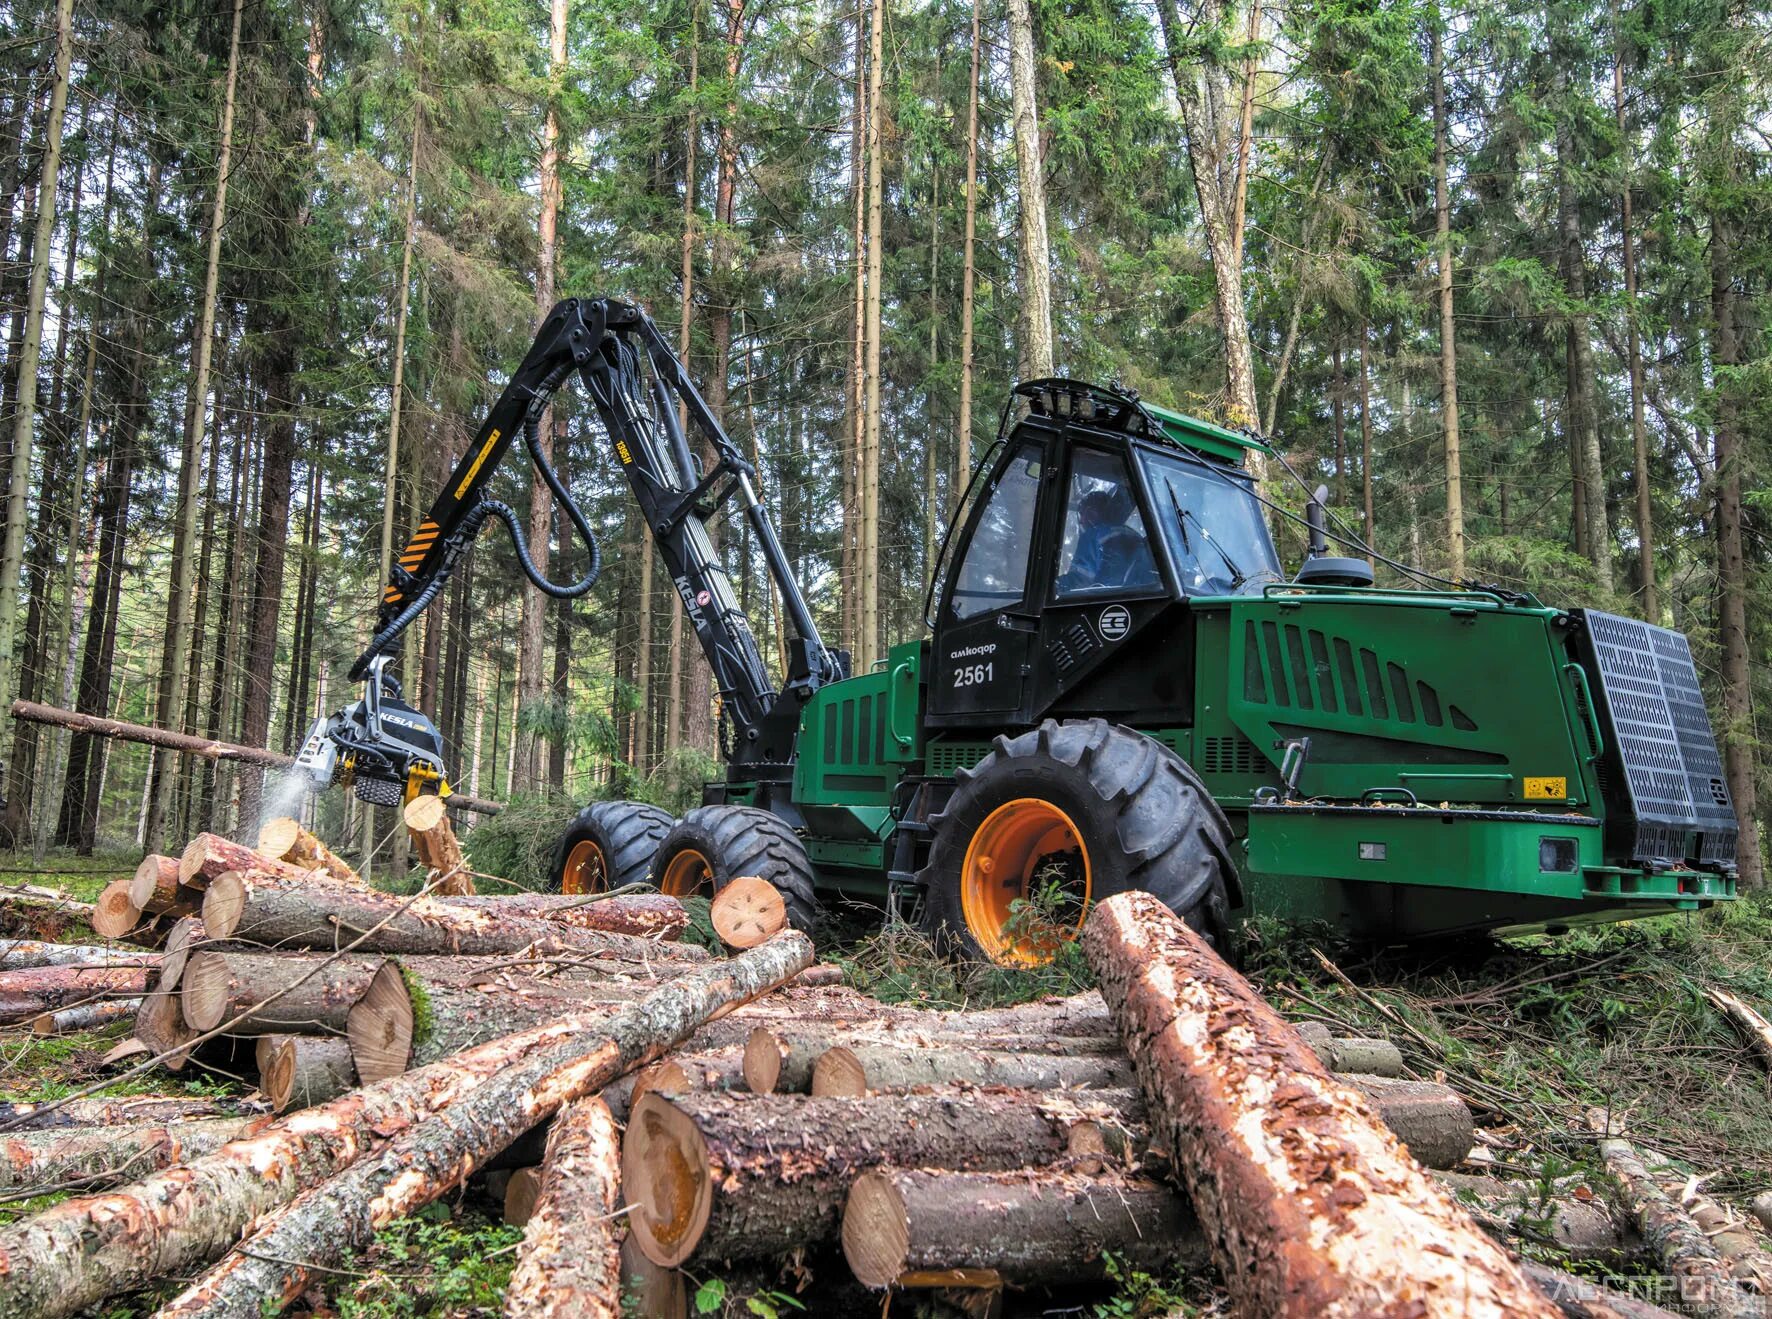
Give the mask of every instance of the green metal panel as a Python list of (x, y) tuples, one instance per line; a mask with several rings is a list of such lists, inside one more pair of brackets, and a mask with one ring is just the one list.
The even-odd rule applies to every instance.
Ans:
[(981, 742), (932, 740), (926, 746), (926, 772), (932, 777), (952, 777), (959, 769), (972, 769), (992, 750), (989, 744)]
[(804, 805), (885, 806), (900, 772), (898, 763), (882, 754), (886, 743), (896, 743), (888, 724), (893, 673), (883, 669), (824, 686), (812, 695), (802, 712), (793, 790), (795, 802)]
[(1146, 402), (1143, 407), (1159, 421), (1166, 437), (1175, 444), (1241, 464), (1247, 452), (1269, 453), (1268, 447), (1248, 434), (1232, 431), (1208, 422)]
[(1246, 799), (1259, 784), (1273, 784), (1285, 743), (1308, 737), (1312, 746), (1298, 789), (1305, 796), (1356, 800), (1372, 789), (1406, 789), (1422, 802), (1583, 806), (1596, 799), (1589, 764), (1592, 749), (1552, 609), (1506, 606), (1486, 596), (1371, 592), (1309, 593), (1271, 590), (1266, 594), (1195, 601), (1200, 623), (1196, 723), (1197, 764), (1215, 794), (1228, 803)]
[(910, 641), (891, 647), (888, 657), (886, 699), (887, 706), (886, 727), (882, 757), (886, 762), (912, 764), (922, 760), (922, 697), (921, 682), (926, 642)]

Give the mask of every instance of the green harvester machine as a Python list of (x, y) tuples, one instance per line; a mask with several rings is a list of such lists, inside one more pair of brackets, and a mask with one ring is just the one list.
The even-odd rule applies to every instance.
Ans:
[[(500, 452), (570, 373), (579, 373), (713, 672), (721, 703), (725, 774), (682, 819), (640, 802), (595, 801), (567, 826), (556, 851), (555, 884), (579, 892), (645, 879), (682, 896), (757, 874), (781, 890), (795, 925), (812, 926), (821, 903), (858, 898), (923, 926), (949, 950), (1012, 965), (1042, 961), (1100, 898), (1131, 888), (1148, 889), (1220, 944), (1250, 914), (1328, 922), (1360, 938), (1405, 941), (1479, 931), (1517, 932), (1703, 908), (1735, 897), (1736, 820), (1686, 638), (1666, 628), (1494, 587), (1449, 585), (1396, 564), (1425, 589), (1377, 588), (1369, 558), (1331, 554), (1330, 536), (1364, 554), (1356, 537), (1332, 530), (1320, 487), (1298, 517), (1266, 500), (1247, 469), (1252, 454), (1285, 467), (1260, 441), (1141, 401), (1130, 391), (1053, 378), (1019, 384), (947, 535), (926, 602), (927, 637), (901, 642), (865, 674), (823, 642), (741, 456), (645, 313), (623, 302), (561, 302), (393, 574), (376, 639), (358, 667), (371, 693), (315, 730), (314, 778), (355, 779), (360, 795), (448, 790), (440, 759), (411, 728), (368, 730), (366, 706), (410, 712), (381, 670), (387, 644), (429, 601), (488, 512), (482, 490)], [(772, 679), (705, 525), (730, 502), (750, 527), (791, 624), (785, 674)], [(1289, 576), (1269, 533), (1269, 513), (1308, 527), (1306, 558)], [(588, 543), (589, 530), (532, 441), (530, 454)]]

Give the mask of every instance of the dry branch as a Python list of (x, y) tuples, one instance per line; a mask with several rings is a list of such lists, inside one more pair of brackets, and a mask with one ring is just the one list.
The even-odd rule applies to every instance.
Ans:
[[(799, 933), (788, 933), (728, 961), (689, 969), (639, 1002), (603, 1018), (569, 1018), (553, 1027), (557, 1043), (512, 1061), (502, 1071), (391, 1139), (386, 1145), (265, 1220), (247, 1242), (162, 1310), (164, 1317), (201, 1314), (211, 1319), (253, 1319), (300, 1294), (310, 1271), (305, 1261), (327, 1262), (368, 1243), (376, 1229), (433, 1201), (566, 1102), (591, 1094), (625, 1072), (669, 1050), (717, 1010), (759, 995), (790, 978), (814, 960), (811, 942)], [(383, 1084), (392, 1087), (427, 1073), (450, 1071), (470, 1054)], [(510, 1047), (510, 1038), (473, 1053)]]
[(1726, 1015), (1758, 1057), (1762, 1065), (1772, 1069), (1772, 1023), (1742, 999), (1723, 989), (1712, 987), (1705, 991), (1710, 1002)]
[(1367, 1100), (1336, 1082), (1290, 1027), (1184, 923), (1152, 895), (1134, 892), (1106, 899), (1086, 921), (1082, 944), (1132, 1056), (1149, 1107), (1153, 1141), (1180, 1169), (1236, 1307), (1246, 1314), (1336, 1316), (1392, 1314), (1547, 1317), (1556, 1313), (1503, 1251), (1486, 1237), (1380, 1124)]
[(1025, 1286), (1051, 1285), (1104, 1276), (1104, 1258), (1109, 1252), (1129, 1267), (1154, 1273), (1202, 1268), (1210, 1258), (1197, 1221), (1181, 1195), (1148, 1179), (1064, 1171), (991, 1173), (884, 1169), (863, 1174), (850, 1189), (842, 1215), (843, 1252), (858, 1280), (871, 1287), (932, 1285), (955, 1269), (989, 1271), (1002, 1283)]

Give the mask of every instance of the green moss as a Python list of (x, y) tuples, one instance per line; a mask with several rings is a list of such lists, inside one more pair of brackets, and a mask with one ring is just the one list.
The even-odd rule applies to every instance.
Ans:
[(404, 963), (395, 962), (408, 993), (413, 1015), (413, 1045), (417, 1046), (428, 1042), (434, 1032), (435, 1026), (432, 1003), (427, 990), (415, 974)]

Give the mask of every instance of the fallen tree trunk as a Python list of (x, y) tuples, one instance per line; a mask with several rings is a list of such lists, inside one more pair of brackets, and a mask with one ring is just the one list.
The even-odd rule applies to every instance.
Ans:
[(0, 1190), (68, 1188), (62, 1183), (78, 1183), (87, 1189), (116, 1184), (212, 1152), (267, 1120), (262, 1117), (219, 1117), (162, 1124), (74, 1127), (0, 1137)]
[(448, 820), (446, 806), (442, 798), (431, 794), (416, 796), (404, 806), (403, 819), (420, 860), (438, 883), (434, 891), (438, 896), (471, 896), (476, 892), (472, 877), (467, 873), (460, 845)]
[(68, 1033), (97, 1030), (120, 1021), (131, 1019), (139, 1010), (144, 999), (138, 997), (113, 999), (43, 1013), (31, 1020), (32, 1033), (40, 1037), (50, 1037)]
[(104, 1099), (86, 1099), (32, 1103), (0, 1103), (0, 1132), (40, 1131), (85, 1126), (161, 1125), (186, 1119), (255, 1116), (268, 1112), (267, 1106), (246, 1100), (222, 1100), (169, 1096), (146, 1095)]
[(1326, 1026), (1314, 1022), (1300, 1024), (1295, 1028), (1299, 1035), (1330, 1071), (1400, 1079), (1403, 1069), (1403, 1060), (1400, 1050), (1391, 1040), (1379, 1038), (1347, 1038), (1334, 1036)]
[(952, 1091), (849, 1099), (793, 1096), (752, 1096), (701, 1091), (669, 1095), (653, 1091), (634, 1101), (623, 1146), (623, 1181), (630, 1204), (629, 1227), (642, 1251), (660, 1265), (769, 1257), (836, 1237), (844, 1192), (860, 1173), (886, 1164), (996, 1170), (1051, 1164), (1073, 1153), (1072, 1132), (1081, 1125), (1124, 1127), (1121, 1110), (1137, 1102), (1124, 1091), (1102, 1104), (1083, 1103), (1084, 1097), (1027, 1091)]
[(1681, 1319), (1676, 1313), (1537, 1261), (1522, 1257), (1519, 1261), (1522, 1271), (1566, 1319)]
[(386, 959), (375, 955), (345, 954), (302, 957), (263, 953), (199, 950), (189, 954), (180, 988), (184, 1020), (196, 1031), (208, 1031), (228, 1021), (231, 1034), (344, 1033), (351, 1008), (363, 995)]
[(987, 1271), (1003, 1284), (1038, 1287), (1105, 1275), (1106, 1256), (1111, 1253), (1123, 1267), (1161, 1274), (1204, 1268), (1211, 1257), (1196, 1219), (1184, 1198), (1155, 1181), (1116, 1174), (1089, 1175), (1057, 1170), (996, 1173), (885, 1169), (863, 1173), (849, 1190), (841, 1215), (844, 1254), (856, 1278), (869, 1287), (942, 1285), (955, 1270)]
[[(156, 746), (217, 761), (233, 761), (275, 768), (287, 767), (295, 762), (293, 757), (262, 749), (227, 743), (162, 729), (63, 709), (31, 701), (15, 700), (11, 708), (12, 718), (67, 729), (75, 732)], [(452, 808), (486, 815), (497, 814), (503, 804), (456, 793), (448, 801)]]
[(752, 1027), (744, 1042), (746, 1085), (754, 1093), (810, 1093), (815, 1062), (828, 1050), (841, 1046), (853, 1051), (864, 1047), (911, 1048), (979, 1047), (987, 1041), (992, 1053), (1061, 1055), (1085, 1057), (1123, 1057), (1123, 1047), (1116, 1035), (1063, 1037), (922, 1031), (913, 1023), (893, 1028), (892, 1022), (857, 1025), (842, 1023), (833, 1025), (790, 1023)]
[(810, 1091), (814, 1096), (858, 1097), (872, 1091), (889, 1091), (960, 1082), (1037, 1089), (1072, 1088), (1127, 1089), (1136, 1085), (1131, 1066), (1124, 1056), (1109, 1055), (1007, 1054), (982, 1049), (932, 1048), (858, 1044), (853, 1048), (837, 1045), (819, 1056), (812, 1069)]
[(329, 881), (353, 888), (367, 888), (366, 884), (355, 870), (332, 852), (318, 837), (306, 829), (295, 818), (284, 816), (269, 820), (261, 826), (255, 850), (262, 856), (294, 865), (304, 870), (323, 874)]
[(1611, 1209), (1604, 1197), (1587, 1192), (1580, 1181), (1573, 1182), (1573, 1189), (1560, 1183), (1547, 1195), (1540, 1184), (1502, 1181), (1492, 1177), (1443, 1172), (1436, 1176), (1480, 1225), (1496, 1237), (1515, 1237), (1549, 1244), (1573, 1258), (1603, 1258), (1633, 1249), (1634, 1232)]
[[(1598, 1147), (1604, 1166), (1620, 1190), (1624, 1204), (1651, 1250), (1669, 1274), (1679, 1281), (1681, 1302), (1694, 1314), (1710, 1319), (1745, 1319), (1765, 1313), (1760, 1301), (1738, 1282), (1713, 1242), (1676, 1201), (1661, 1188), (1631, 1143), (1618, 1136), (1601, 1136)], [(1589, 1112), (1589, 1127), (1602, 1134), (1608, 1129), (1604, 1114)]]
[[(497, 1079), (501, 1102), (509, 1100), (507, 1080), (540, 1064), (549, 1076), (604, 1062), (612, 1053), (603, 1018), (563, 1017), (517, 1036), (499, 1039), (442, 1063), (348, 1093), (325, 1105), (280, 1119), (248, 1138), (123, 1190), (64, 1202), (20, 1223), (0, 1228), (0, 1314), (69, 1315), (156, 1278), (204, 1265), (235, 1243), (249, 1224), (351, 1165), (377, 1142), (393, 1138)], [(693, 1030), (693, 1014), (764, 988), (761, 975), (770, 961), (811, 956), (809, 943), (795, 935), (785, 951), (772, 947), (751, 957), (686, 969), (680, 979), (663, 988), (655, 1008), (637, 1004), (628, 1020), (636, 1029), (614, 1040), (614, 1066), (631, 1067), (667, 1045), (640, 1045), (646, 1022), (662, 1031)]]
[(348, 1040), (330, 1036), (294, 1034), (260, 1036), (256, 1049), (260, 1089), (270, 1101), (274, 1111), (279, 1113), (325, 1103), (355, 1087), (358, 1081)]
[(548, 1138), (548, 1157), (541, 1163), (540, 1182), (505, 1293), (505, 1319), (619, 1319), (622, 1312), (622, 1230), (616, 1213), (622, 1199), (622, 1154), (618, 1132), (607, 1104), (593, 1097), (569, 1105), (556, 1118)]
[(0, 1024), (32, 1019), (45, 1013), (93, 1000), (118, 997), (138, 997), (148, 992), (153, 968), (143, 965), (59, 965), (0, 972)]
[(183, 885), (201, 890), (226, 873), (237, 871), (257, 871), (303, 887), (315, 880), (312, 874), (298, 866), (262, 855), (254, 849), (214, 833), (199, 833), (187, 844), (178, 862), (179, 881)]
[(689, 914), (677, 898), (662, 894), (627, 894), (605, 897), (570, 894), (516, 893), (445, 898), (452, 905), (510, 915), (538, 918), (581, 929), (633, 935), (653, 940), (677, 940), (689, 924)]
[[(432, 1202), (565, 1103), (584, 1097), (685, 1039), (712, 1013), (778, 986), (815, 960), (811, 943), (803, 934), (789, 933), (725, 962), (691, 968), (644, 999), (604, 1018), (570, 1018), (554, 1027), (557, 1042), (513, 1061), (494, 1076), (389, 1140), (384, 1146), (264, 1220), (251, 1238), (161, 1311), (167, 1317), (202, 1314), (211, 1319), (254, 1319), (289, 1302), (305, 1287), (310, 1271), (307, 1261), (325, 1262), (367, 1245), (377, 1229)], [(447, 1072), (471, 1053), (425, 1071)], [(510, 1039), (473, 1052), (509, 1048)], [(403, 1077), (382, 1084), (393, 1088), (410, 1079)]]
[(140, 862), (130, 882), (129, 895), (131, 902), (143, 913), (159, 914), (172, 911), (181, 906), (188, 910), (195, 905), (193, 894), (181, 890), (178, 859), (157, 855), (148, 855)]
[(94, 904), (78, 900), (56, 889), (30, 884), (0, 885), (0, 902), (13, 903), (30, 906), (49, 906), (64, 914), (89, 920), (95, 909)]
[(1377, 1120), (1368, 1101), (1336, 1082), (1290, 1027), (1176, 915), (1150, 894), (1131, 892), (1098, 903), (1084, 925), (1083, 946), (1121, 1029), (1149, 1107), (1153, 1141), (1179, 1168), (1236, 1306), (1246, 1314), (1291, 1315), (1551, 1316), (1556, 1313), (1504, 1251), (1482, 1233)]
[(0, 972), (58, 966), (155, 966), (161, 962), (162, 953), (144, 950), (129, 950), (97, 945), (75, 945), (22, 939), (18, 940), (0, 940)]
[(662, 944), (628, 935), (583, 929), (434, 898), (406, 898), (327, 885), (322, 893), (311, 887), (255, 886), (238, 875), (212, 886), (203, 903), (204, 924), (211, 938), (246, 940), (278, 947), (330, 950), (374, 930), (356, 951), (395, 954), (497, 955), (514, 953), (534, 947), (638, 961), (701, 962), (709, 959), (705, 950), (684, 944)]
[(1738, 996), (1719, 988), (1711, 987), (1705, 991), (1710, 1002), (1726, 1015), (1765, 1067), (1772, 1068), (1772, 1023)]

